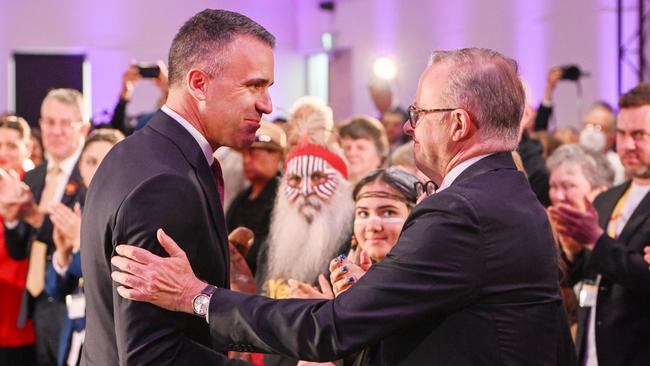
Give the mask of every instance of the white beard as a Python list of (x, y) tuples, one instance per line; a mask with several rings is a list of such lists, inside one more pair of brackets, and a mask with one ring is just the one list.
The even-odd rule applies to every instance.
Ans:
[[(329, 262), (339, 254), (340, 247), (344, 241), (349, 239), (353, 222), (354, 210), (354, 202), (351, 195), (352, 185), (346, 180), (339, 176), (339, 182), (336, 190), (328, 202), (324, 203), (312, 195), (307, 201), (300, 195), (294, 203), (290, 203), (285, 193), (287, 185), (285, 181), (281, 182), (271, 218), (269, 237), (268, 272), (267, 279), (291, 278), (308, 283), (316, 283), (317, 276), (328, 268)], [(305, 201), (313, 202), (313, 205), (305, 204)], [(311, 217), (310, 221), (306, 219), (305, 214)], [(320, 209), (312, 207), (319, 204)]]

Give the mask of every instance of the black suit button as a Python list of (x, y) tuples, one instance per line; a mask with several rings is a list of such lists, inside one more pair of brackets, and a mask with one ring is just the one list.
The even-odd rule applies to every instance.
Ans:
[(596, 324), (598, 326), (602, 326), (602, 321), (597, 321)]
[(599, 290), (602, 291), (607, 291), (608, 289), (608, 287), (604, 286), (600, 286)]

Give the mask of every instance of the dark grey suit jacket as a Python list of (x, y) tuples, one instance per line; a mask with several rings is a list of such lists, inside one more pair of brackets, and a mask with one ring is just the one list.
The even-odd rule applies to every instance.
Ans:
[(569, 352), (568, 360), (558, 360), (558, 352), (572, 350), (559, 292), (557, 254), (546, 213), (531, 190), (525, 176), (517, 171), (509, 153), (498, 153), (482, 159), (465, 170), (449, 188), (433, 195), (415, 207), (405, 224), (397, 244), (384, 260), (374, 265), (367, 274), (346, 292), (331, 301), (272, 300), (219, 289), (213, 296), (210, 307), (210, 328), (214, 340), (238, 349), (281, 353), (302, 359), (333, 360), (366, 347), (363, 364), (372, 365), (543, 365), (570, 364), (576, 355)]
[(229, 256), (224, 218), (213, 176), (204, 155), (193, 137), (178, 123), (159, 110), (147, 126), (114, 147), (101, 164), (89, 189), (83, 218), (81, 238), (81, 253), (87, 303), (87, 323), (82, 365), (201, 365), (226, 363), (224, 355), (213, 351), (208, 326), (205, 319), (191, 315), (166, 311), (151, 304), (126, 300), (118, 295), (110, 276), (111, 269), (110, 260), (115, 253), (113, 248), (120, 243), (130, 243), (149, 250), (159, 255), (168, 256), (156, 240), (156, 229), (161, 227), (183, 247), (197, 276), (217, 286), (229, 288)]
[[(599, 365), (622, 365), (629, 366), (650, 364), (650, 272), (642, 257), (643, 247), (650, 245), (650, 195), (646, 195), (632, 215), (616, 240), (605, 234), (597, 241), (593, 253), (583, 249), (576, 257), (573, 263), (567, 261), (571, 285), (583, 279), (594, 279), (598, 273), (602, 275), (597, 297), (596, 312), (596, 348)], [(630, 181), (602, 193), (594, 201), (594, 205), (599, 215), (600, 226), (606, 231), (609, 219), (618, 201), (630, 185)], [(584, 357), (590, 308), (586, 307), (578, 309), (578, 329), (576, 343), (581, 361)]]

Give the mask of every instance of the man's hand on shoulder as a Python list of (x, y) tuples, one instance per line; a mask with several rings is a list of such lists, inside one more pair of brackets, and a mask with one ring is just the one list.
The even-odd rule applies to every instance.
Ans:
[(169, 255), (169, 257), (160, 257), (142, 248), (129, 245), (118, 245), (115, 249), (118, 255), (112, 257), (111, 263), (120, 270), (112, 272), (112, 279), (121, 285), (117, 289), (118, 293), (123, 297), (131, 300), (148, 302), (168, 310), (177, 311), (193, 314), (192, 300), (197, 295), (208, 285), (196, 277), (193, 272), (185, 252), (180, 248), (172, 238), (159, 229), (156, 234), (161, 245)]

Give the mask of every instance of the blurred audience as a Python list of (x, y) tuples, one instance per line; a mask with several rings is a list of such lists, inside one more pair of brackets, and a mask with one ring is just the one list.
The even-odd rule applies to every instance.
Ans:
[(243, 149), (243, 172), (247, 180), (251, 182), (250, 187), (240, 192), (234, 199), (226, 214), (226, 222), (230, 232), (241, 225), (251, 229), (254, 234), (254, 240), (246, 255), (246, 261), (251, 271), (255, 274), (257, 263), (257, 259), (261, 246), (265, 243), (269, 230), (272, 209), (274, 204), (279, 183), (279, 169), (286, 145), (286, 136), (282, 128), (268, 121), (261, 121), (261, 125), (256, 134), (255, 141), (250, 147)]
[(383, 166), (388, 156), (388, 140), (384, 128), (378, 120), (368, 116), (358, 116), (350, 119), (339, 128), (339, 136), (342, 149), (349, 165), (350, 182), (355, 183), (370, 172)]
[[(26, 259), (17, 260), (12, 258), (6, 250), (4, 230), (5, 232), (4, 218), (0, 218), (0, 293), (4, 299), (0, 302), (0, 365), (11, 366), (28, 366), (36, 364), (35, 351), (35, 337), (33, 325), (31, 319), (22, 326), (18, 326), (18, 320), (28, 267), (28, 263)], [(28, 159), (28, 147), (30, 140), (30, 127), (23, 118), (7, 115), (0, 118), (0, 176), (13, 175), (22, 180), (24, 173), (24, 161)], [(12, 199), (12, 197), (6, 197), (3, 190), (0, 200), (3, 204), (6, 198)]]
[(36, 335), (36, 354), (39, 365), (52, 365), (57, 363), (59, 346), (58, 337), (62, 328), (65, 310), (65, 304), (54, 300), (44, 292), (45, 274), (50, 265), (55, 246), (53, 239), (53, 226), (48, 213), (51, 205), (60, 202), (69, 207), (84, 200), (85, 193), (77, 164), (87, 132), (90, 126), (88, 113), (84, 99), (80, 92), (72, 89), (54, 89), (47, 94), (42, 103), (40, 125), (47, 161), (26, 174), (24, 178), (26, 186), (16, 178), (10, 179), (4, 178), (0, 190), (0, 196), (14, 191), (14, 201), (3, 203), (6, 246), (11, 257), (19, 260), (29, 258), (29, 264), (26, 280), (26, 290), (24, 294), (18, 321), (18, 327), (24, 327), (28, 319), (33, 319)]
[[(255, 276), (259, 293), (276, 299), (289, 297), (289, 280), (311, 285), (322, 283), (326, 294), (329, 287), (323, 273), (327, 273), (327, 262), (337, 254), (348, 251), (353, 211), (353, 204), (350, 197), (352, 187), (348, 180), (348, 169), (338, 150), (333, 129), (332, 109), (315, 97), (304, 97), (297, 100), (291, 108), (289, 120), (286, 124), (287, 138), (289, 148), (272, 213), (269, 234), (258, 255)], [(264, 355), (264, 365), (296, 365), (298, 360), (276, 355)]]
[(617, 150), (627, 174), (632, 179), (597, 196), (592, 205), (587, 198), (583, 200), (584, 208), (562, 203), (549, 210), (558, 233), (564, 237), (570, 237), (574, 245), (563, 245), (562, 258), (568, 269), (570, 286), (582, 281), (579, 293), (578, 328), (576, 343), (579, 359), (583, 365), (647, 365), (650, 359), (650, 325), (650, 272), (643, 258), (644, 247), (648, 245), (648, 232), (650, 228), (650, 141), (650, 84), (644, 83), (627, 92), (620, 98), (616, 134)]
[[(121, 131), (124, 135), (128, 135), (141, 128), (151, 119), (159, 107), (165, 103), (169, 90), (168, 75), (168, 71), (165, 63), (159, 60), (155, 65), (142, 66), (144, 65), (131, 64), (124, 73), (122, 79), (122, 83), (118, 103), (115, 105), (110, 123), (110, 127)], [(155, 109), (137, 116), (131, 117), (127, 117), (127, 106), (132, 99), (135, 86), (144, 79), (150, 79), (159, 89), (161, 94), (156, 104)]]
[[(83, 282), (79, 249), (80, 245), (81, 207), (79, 202), (71, 208), (62, 203), (53, 203), (49, 209), (49, 217), (53, 225), (53, 238), (55, 250), (52, 256), (52, 264), (46, 275), (45, 291), (51, 298), (66, 304), (66, 310), (60, 335), (57, 366), (78, 365), (81, 349), (85, 336), (85, 301), (83, 293)], [(84, 188), (88, 187), (100, 163), (114, 145), (123, 139), (124, 135), (120, 131), (113, 129), (97, 129), (88, 135), (81, 153), (79, 161), (79, 170)]]
[[(576, 144), (570, 144), (559, 147), (547, 160), (547, 166), (550, 173), (550, 190), (549, 195), (553, 206), (557, 207), (562, 204), (566, 204), (581, 210), (585, 210), (585, 199), (593, 201), (596, 196), (609, 188), (613, 181), (614, 173), (608, 162), (602, 154), (591, 152)], [(563, 298), (574, 336), (576, 332), (575, 326), (577, 322), (577, 299), (566, 273), (566, 267), (560, 262), (563, 275), (561, 281)], [(569, 236), (559, 235), (554, 231), (559, 246), (568, 257), (572, 259), (574, 254), (581, 249), (581, 245)], [(558, 224), (551, 220), (552, 228)]]
[(403, 132), (403, 125), (408, 119), (408, 113), (400, 107), (394, 107), (383, 113), (381, 117), (381, 122), (384, 127), (387, 137), (389, 145), (389, 154), (391, 154), (398, 148), (410, 140), (409, 136)]
[[(605, 153), (607, 158), (615, 172), (614, 184), (620, 184), (626, 179), (625, 175), (625, 171), (618, 155), (616, 154), (614, 145), (615, 141), (615, 128), (616, 116), (614, 110), (607, 102), (601, 101), (593, 103), (582, 119), (581, 128), (578, 138), (579, 143), (586, 148)], [(534, 131), (546, 130), (550, 130), (549, 122), (553, 111), (553, 95), (558, 82), (564, 78), (562, 67), (554, 66), (549, 71), (544, 94), (542, 101), (538, 109), (534, 124)], [(572, 141), (576, 136), (570, 131), (564, 133), (568, 136), (560, 141)]]

